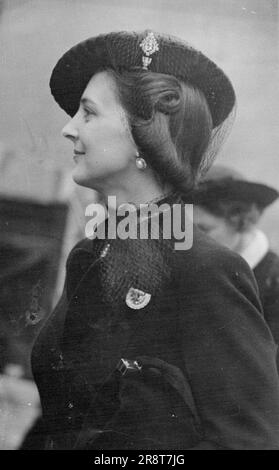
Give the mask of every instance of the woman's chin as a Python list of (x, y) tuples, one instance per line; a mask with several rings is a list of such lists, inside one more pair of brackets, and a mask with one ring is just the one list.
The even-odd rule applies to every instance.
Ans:
[(74, 171), (72, 175), (72, 178), (75, 183), (82, 186), (88, 187), (89, 183), (88, 179), (85, 175), (78, 171)]
[(86, 175), (82, 172), (75, 169), (73, 173), (72, 174), (72, 178), (75, 183), (81, 186), (95, 190), (94, 180), (88, 178), (88, 175)]

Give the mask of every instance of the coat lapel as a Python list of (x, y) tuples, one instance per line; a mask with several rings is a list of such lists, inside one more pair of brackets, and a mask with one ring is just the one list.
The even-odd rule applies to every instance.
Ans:
[(101, 240), (96, 238), (73, 251), (68, 261), (68, 267), (67, 271), (68, 279), (67, 285), (69, 302), (66, 315), (61, 347), (69, 368), (73, 370), (83, 369), (82, 373), (88, 377), (94, 376), (94, 382), (101, 383), (113, 371), (119, 360), (131, 346), (131, 339), (139, 333), (141, 323), (145, 320), (146, 316), (153, 316), (155, 301), (161, 294), (165, 281), (169, 282), (171, 274), (169, 262), (172, 256), (172, 244), (170, 240), (151, 240), (129, 239)]
[[(66, 367), (78, 371), (86, 376), (89, 382), (94, 375), (94, 383), (101, 383), (110, 375), (125, 352), (132, 338), (137, 331), (141, 322), (143, 322), (146, 315), (151, 313), (152, 298), (141, 309), (132, 309), (123, 299), (116, 299), (114, 303), (107, 301), (104, 297), (102, 278), (103, 262), (106, 255), (106, 245), (103, 244), (96, 257), (92, 256), (92, 252), (80, 249), (71, 260), (68, 266), (68, 275), (69, 279), (68, 290), (73, 290), (68, 304), (61, 344)], [(143, 293), (145, 300), (151, 294)], [(129, 292), (127, 288), (127, 297)]]

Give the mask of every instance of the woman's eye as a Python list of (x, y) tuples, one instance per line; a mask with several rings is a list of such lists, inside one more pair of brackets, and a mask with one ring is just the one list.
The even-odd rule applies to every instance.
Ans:
[(87, 108), (83, 108), (83, 112), (85, 120), (88, 121), (92, 115), (93, 116), (97, 114), (92, 110)]

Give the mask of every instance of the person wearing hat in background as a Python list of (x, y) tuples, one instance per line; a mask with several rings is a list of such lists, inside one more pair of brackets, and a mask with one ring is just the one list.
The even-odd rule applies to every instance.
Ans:
[[(42, 419), (28, 435), (22, 448), (106, 450), (111, 449), (279, 449), (279, 384), (275, 361), (276, 348), (262, 315), (254, 279), (241, 257), (217, 245), (197, 230), (186, 249), (176, 249), (177, 235), (171, 230), (171, 237), (165, 236), (160, 206), (167, 207), (171, 215), (178, 206), (183, 226), (191, 230), (193, 225), (187, 219), (182, 198), (193, 188), (202, 168), (210, 164), (220, 145), (219, 137), (230, 124), (235, 104), (235, 94), (229, 79), (211, 60), (179, 39), (148, 31), (140, 33), (119, 32), (100, 35), (79, 43), (63, 55), (54, 68), (50, 83), (54, 98), (71, 119), (62, 132), (73, 144), (75, 167), (72, 175), (76, 183), (99, 191), (109, 207), (110, 195), (116, 196), (118, 208), (128, 202), (138, 209), (140, 204), (157, 204), (158, 211), (148, 216), (149, 227), (157, 215), (161, 235), (155, 240), (148, 231), (148, 239), (113, 237), (86, 239), (75, 245), (68, 258), (65, 287), (61, 300), (38, 337), (33, 350), (32, 365), (42, 404)], [(138, 229), (144, 221), (138, 216)]]
[(257, 281), (265, 318), (271, 330), (276, 343), (279, 344), (279, 258), (277, 254), (270, 250), (269, 242), (265, 234), (257, 226), (261, 216), (266, 208), (278, 198), (279, 194), (277, 190), (266, 185), (246, 180), (243, 176), (233, 169), (219, 165), (214, 165), (209, 171), (193, 195), (193, 200), (195, 205), (194, 220), (198, 227), (213, 238), (219, 243), (239, 253), (247, 262), (253, 271)]

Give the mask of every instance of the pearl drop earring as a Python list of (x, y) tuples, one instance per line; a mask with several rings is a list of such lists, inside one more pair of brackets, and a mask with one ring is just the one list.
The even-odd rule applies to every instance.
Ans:
[(137, 151), (136, 163), (136, 167), (140, 170), (145, 170), (147, 166), (147, 164), (144, 158), (140, 157), (138, 152)]

